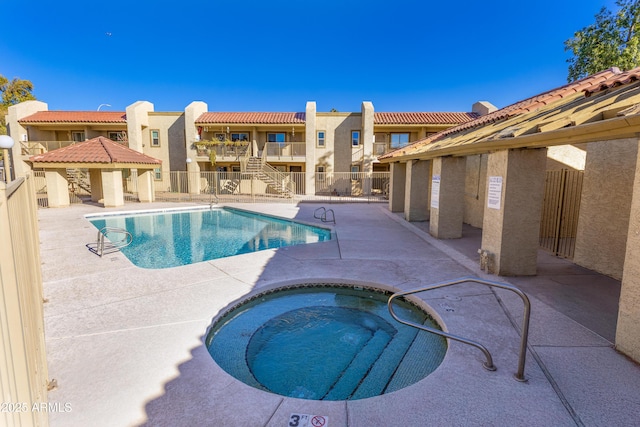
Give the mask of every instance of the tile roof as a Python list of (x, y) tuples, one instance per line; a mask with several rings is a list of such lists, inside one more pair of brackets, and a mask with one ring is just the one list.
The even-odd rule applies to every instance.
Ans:
[(304, 112), (205, 112), (195, 121), (196, 125), (217, 124), (304, 124), (306, 115)]
[(29, 160), (35, 163), (89, 163), (104, 164), (123, 163), (145, 165), (160, 165), (162, 161), (131, 149), (119, 143), (117, 143), (105, 137), (100, 136), (90, 140), (47, 152), (40, 155), (32, 156)]
[(512, 104), (508, 106), (485, 115), (481, 116), (474, 120), (463, 123), (417, 141), (407, 146), (388, 153), (378, 158), (381, 159), (387, 159), (395, 157), (404, 157), (414, 152), (419, 153), (422, 147), (437, 141), (443, 138), (472, 129), (480, 127), (518, 115), (533, 111), (591, 88), (602, 85), (610, 79), (615, 81), (615, 77), (624, 74), (616, 67), (611, 68), (576, 81)]
[(624, 85), (631, 83), (635, 81), (640, 80), (640, 68), (636, 68), (631, 70), (618, 74), (604, 81), (595, 84), (591, 86), (583, 89), (583, 91), (587, 97), (597, 92), (609, 89), (613, 87)]
[(478, 113), (466, 112), (374, 112), (374, 124), (379, 125), (399, 125), (422, 124), (458, 124), (468, 122), (479, 117)]
[(99, 111), (40, 111), (20, 119), (19, 122), (24, 124), (33, 123), (95, 123), (126, 123), (126, 112)]

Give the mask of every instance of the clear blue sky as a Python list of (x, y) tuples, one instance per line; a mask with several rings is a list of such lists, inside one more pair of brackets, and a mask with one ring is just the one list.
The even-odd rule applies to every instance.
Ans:
[(577, 30), (594, 22), (594, 15), (604, 6), (615, 11), (614, 0), (458, 1), (403, 0), (191, 0), (174, 1), (126, 0), (98, 1), (0, 0), (3, 17), (0, 32), (0, 75), (32, 80), (36, 97), (49, 104), (50, 110), (95, 110), (101, 104), (111, 104), (101, 110), (121, 111), (137, 100), (153, 102), (156, 111), (182, 111), (192, 100), (205, 101), (210, 111), (304, 111), (306, 101), (315, 100), (319, 111), (359, 111), (362, 100), (372, 101), (376, 111), (470, 111), (472, 103), (487, 99), (499, 108), (566, 83), (568, 54), (562, 44)]

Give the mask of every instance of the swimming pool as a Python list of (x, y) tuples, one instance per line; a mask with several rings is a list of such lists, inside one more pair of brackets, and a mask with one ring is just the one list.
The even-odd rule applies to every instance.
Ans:
[(201, 209), (152, 211), (141, 213), (124, 213), (98, 216), (92, 215), (85, 217), (99, 230), (105, 227), (123, 228), (132, 234), (133, 240), (131, 245), (121, 248), (121, 252), (137, 267), (159, 269), (184, 265), (273, 248), (327, 241), (331, 239), (331, 229), (302, 224), (298, 222), (232, 208), (199, 208)]
[[(205, 343), (211, 356), (222, 369), (242, 382), (259, 389), (290, 397), (313, 400), (354, 400), (380, 395), (404, 388), (426, 377), (440, 365), (446, 352), (447, 344), (444, 338), (396, 322), (390, 315), (386, 304), (390, 293), (374, 288), (350, 285), (324, 284), (306, 284), (263, 292), (233, 306), (215, 318), (206, 335)], [(439, 329), (441, 328), (430, 315), (416, 305), (400, 301), (396, 309), (404, 318)]]

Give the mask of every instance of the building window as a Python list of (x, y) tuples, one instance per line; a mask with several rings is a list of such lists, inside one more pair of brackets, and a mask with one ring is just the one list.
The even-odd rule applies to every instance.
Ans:
[(319, 181), (324, 181), (325, 179), (325, 174), (326, 170), (325, 166), (316, 166), (316, 170), (317, 178)]
[(410, 134), (408, 133), (391, 133), (390, 138), (391, 136), (391, 147), (394, 148), (400, 147), (408, 144), (409, 142), (409, 138)]
[(360, 145), (360, 132), (359, 130), (355, 130), (351, 132), (352, 137), (352, 146), (355, 147)]
[(162, 172), (161, 168), (155, 168), (154, 171), (154, 179), (157, 180), (161, 180), (162, 178)]
[(267, 133), (267, 142), (275, 143), (279, 143), (281, 145), (285, 143), (286, 138), (286, 134), (284, 133)]
[(126, 142), (127, 140), (126, 132), (124, 131), (117, 131), (115, 132), (108, 132), (108, 138), (113, 141), (118, 142)]
[(160, 143), (159, 130), (151, 130), (151, 146), (154, 147), (159, 147), (160, 145)]
[(352, 165), (351, 168), (351, 179), (354, 180), (358, 180), (359, 178), (360, 166), (358, 165)]
[(222, 133), (215, 133), (214, 137), (216, 141), (224, 142), (226, 139), (226, 134)]
[(231, 141), (248, 141), (249, 139), (249, 134), (247, 133), (231, 133)]
[(85, 141), (85, 133), (81, 131), (76, 131), (78, 132), (72, 132), (71, 137), (72, 135), (72, 141), (77, 142), (81, 142)]
[(326, 135), (325, 131), (317, 131), (317, 146), (320, 147), (324, 148), (325, 146)]

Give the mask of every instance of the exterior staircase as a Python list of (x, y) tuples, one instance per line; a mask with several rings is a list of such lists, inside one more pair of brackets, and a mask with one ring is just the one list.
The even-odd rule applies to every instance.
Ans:
[(279, 171), (267, 163), (259, 157), (249, 156), (246, 162), (241, 162), (241, 165), (244, 166), (242, 172), (251, 173), (256, 177), (262, 181), (277, 194), (281, 196), (290, 198), (294, 196), (295, 192), (295, 183), (291, 181), (290, 176)]

